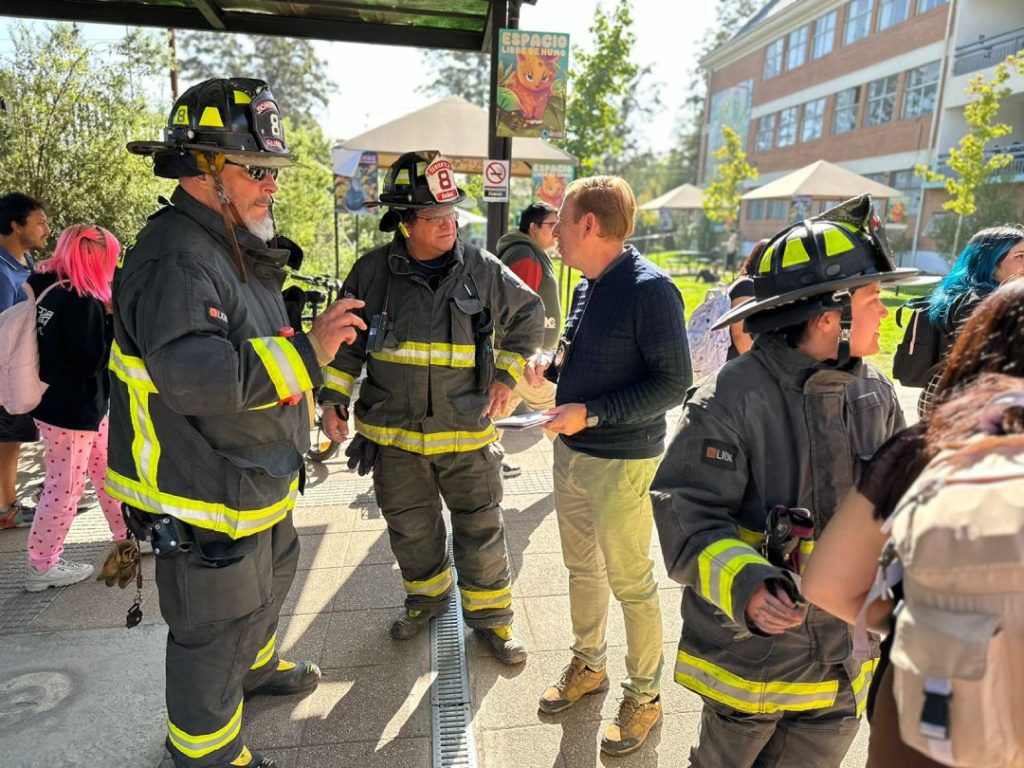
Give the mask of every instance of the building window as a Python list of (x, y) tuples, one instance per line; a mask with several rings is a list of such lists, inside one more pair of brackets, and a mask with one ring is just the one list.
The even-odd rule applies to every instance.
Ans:
[(763, 220), (765, 217), (765, 200), (751, 200), (747, 202), (747, 220)]
[(840, 204), (843, 201), (835, 200), (821, 200), (818, 204), (818, 213), (821, 213)]
[(848, 7), (844, 36), (844, 44), (849, 45), (866, 37), (869, 35), (873, 0), (851, 0)]
[(786, 66), (787, 70), (792, 70), (804, 65), (807, 58), (808, 28), (809, 27), (805, 26), (791, 32), (789, 36), (789, 47)]
[(856, 129), (858, 113), (860, 87), (858, 86), (836, 93), (832, 132), (836, 136)]
[(789, 211), (790, 201), (784, 199), (780, 200), (772, 200), (768, 201), (767, 215), (767, 219), (774, 220), (787, 220), (789, 217)]
[(780, 38), (767, 46), (766, 50), (763, 75), (764, 79), (769, 79), (778, 76), (782, 70), (784, 43), (784, 38)]
[(882, 185), (888, 184), (888, 172), (883, 171), (881, 172), (874, 172), (861, 174), (866, 178), (877, 183), (884, 184)]
[(893, 119), (898, 83), (898, 75), (892, 75), (868, 83), (867, 105), (865, 121), (865, 126), (875, 126), (889, 122)]
[(926, 12), (947, 4), (949, 0), (918, 0), (918, 14), (922, 14)]
[(907, 169), (892, 172), (891, 186), (901, 192), (903, 198), (890, 201), (887, 211), (887, 222), (892, 223), (900, 223), (905, 224), (908, 216), (915, 216), (919, 214), (922, 194), (923, 179), (915, 174), (914, 169)]
[(906, 20), (909, 12), (909, 0), (881, 0), (879, 8), (878, 25), (879, 31), (889, 28)]
[(806, 142), (815, 140), (821, 138), (823, 131), (823, 123), (825, 108), (825, 98), (824, 97), (806, 103), (803, 108), (804, 114), (801, 135), (801, 141)]
[(797, 129), (797, 119), (798, 107), (794, 106), (783, 110), (779, 114), (779, 127), (777, 143), (776, 147), (784, 147), (792, 145), (796, 143)]
[(773, 147), (776, 116), (773, 112), (773, 114), (763, 116), (759, 119), (758, 124), (755, 147), (759, 151), (769, 150)]
[(812, 56), (815, 59), (823, 57), (828, 54), (833, 50), (837, 14), (833, 11), (819, 18), (815, 23)]
[(904, 98), (902, 117), (906, 119), (917, 118), (930, 114), (934, 111), (939, 79), (940, 62), (936, 61), (911, 70), (907, 73), (907, 80)]

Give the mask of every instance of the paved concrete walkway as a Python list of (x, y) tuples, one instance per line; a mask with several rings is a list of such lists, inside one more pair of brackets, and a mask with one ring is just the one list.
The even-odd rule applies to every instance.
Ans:
[[(401, 582), (369, 478), (360, 478), (339, 459), (312, 468), (309, 486), (294, 515), (303, 544), (299, 573), (284, 608), (278, 637), (287, 658), (317, 660), (325, 672), (319, 689), (303, 701), (261, 698), (246, 704), (243, 731), (249, 747), (271, 754), (285, 768), (346, 767), (426, 768), (432, 764), (429, 633), (404, 643), (390, 641), (386, 628), (404, 600)], [(0, 531), (0, 765), (22, 768), (171, 768), (163, 750), (163, 649), (165, 634), (152, 581), (153, 557), (145, 556), (144, 619), (141, 627), (127, 631), (123, 618), (134, 594), (89, 581), (67, 588), (31, 594), (21, 590), (28, 529)], [(699, 723), (700, 700), (670, 680), (680, 624), (680, 587), (666, 577), (656, 538), (651, 548), (660, 586), (665, 634), (664, 722), (636, 754), (615, 760), (599, 754), (599, 735), (617, 711), (625, 641), (620, 609), (612, 605), (608, 633), (611, 689), (605, 696), (591, 697), (558, 718), (539, 715), (536, 699), (569, 660), (570, 634), (567, 587), (551, 493), (551, 445), (537, 430), (506, 434), (505, 447), (524, 473), (506, 483), (504, 509), (514, 580), (515, 626), (531, 650), (527, 664), (511, 669), (496, 663), (471, 634), (466, 637), (472, 708), (480, 764), (486, 768), (583, 768), (596, 765), (681, 766)], [(67, 557), (101, 565), (110, 535), (96, 505), (76, 519), (67, 541)], [(39, 480), (39, 449), (28, 449), (23, 455), (22, 489)], [(866, 725), (843, 765), (848, 768), (864, 765)], [(916, 391), (902, 391), (901, 400), (911, 419)]]

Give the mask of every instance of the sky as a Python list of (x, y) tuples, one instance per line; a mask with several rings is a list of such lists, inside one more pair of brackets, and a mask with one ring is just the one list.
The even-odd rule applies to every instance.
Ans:
[[(434, 99), (418, 92), (418, 87), (430, 81), (430, 73), (424, 70), (420, 50), (405, 47), (319, 42), (316, 49), (328, 63), (330, 77), (339, 85), (324, 113), (317, 118), (331, 139), (346, 139), (429, 104)], [(657, 89), (665, 106), (650, 123), (642, 127), (642, 142), (657, 153), (669, 150), (673, 144), (675, 125), (696, 60), (697, 45), (705, 29), (715, 20), (713, 0), (689, 0), (685, 5), (655, 0), (633, 0), (633, 12), (636, 43), (632, 59), (640, 66), (652, 66), (647, 87)], [(569, 33), (573, 45), (590, 46), (589, 28), (600, 0), (537, 0), (536, 5), (522, 5), (520, 29)], [(114, 41), (123, 34), (123, 26), (84, 24), (85, 36), (90, 42)], [(0, 17), (0, 56), (11, 53), (11, 19)], [(170, 101), (169, 86), (160, 83), (157, 87)], [(606, 9), (612, 9), (615, 0), (603, 0)]]

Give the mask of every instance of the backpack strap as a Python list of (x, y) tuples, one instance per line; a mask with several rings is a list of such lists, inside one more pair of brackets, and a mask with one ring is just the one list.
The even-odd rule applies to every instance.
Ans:
[[(70, 284), (70, 280), (61, 280), (63, 281), (58, 281), (45, 289), (33, 302), (38, 306), (50, 291), (59, 286)], [(30, 300), (32, 300), (34, 294), (27, 282), (23, 286)]]

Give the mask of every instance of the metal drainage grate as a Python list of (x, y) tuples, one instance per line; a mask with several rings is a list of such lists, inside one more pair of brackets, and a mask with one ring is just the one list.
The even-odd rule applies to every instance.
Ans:
[[(478, 761), (470, 707), (469, 684), (465, 653), (465, 640), (462, 626), (458, 586), (452, 590), (448, 611), (442, 616), (431, 621), (431, 671), (436, 675), (431, 691), (433, 768), (477, 768)], [(447, 512), (444, 517), (448, 535), (449, 556), (454, 564), (450, 520)], [(457, 586), (457, 574), (453, 564), (453, 581)]]

